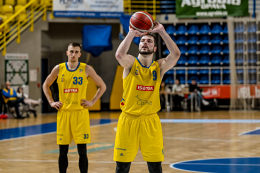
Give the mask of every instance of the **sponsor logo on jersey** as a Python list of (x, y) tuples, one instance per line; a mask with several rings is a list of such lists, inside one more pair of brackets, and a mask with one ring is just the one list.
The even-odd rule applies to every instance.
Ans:
[(122, 97), (121, 101), (121, 105), (124, 106), (124, 101), (125, 101)]
[(135, 72), (136, 76), (137, 75), (141, 74), (139, 72), (138, 65), (137, 68)]
[(139, 98), (138, 94), (136, 97), (138, 100), (137, 101), (137, 105), (140, 105), (142, 107), (144, 105), (152, 105), (152, 101), (148, 101), (144, 99)]
[(67, 88), (69, 89), (64, 89), (64, 93), (78, 93), (78, 88)]
[(154, 86), (149, 86), (137, 85), (136, 90), (145, 91), (154, 91)]
[(82, 73), (83, 71), (83, 69), (79, 69), (79, 73)]

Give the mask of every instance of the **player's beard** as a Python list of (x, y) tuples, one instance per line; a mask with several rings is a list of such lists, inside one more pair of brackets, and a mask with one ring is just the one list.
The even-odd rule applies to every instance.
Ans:
[(148, 51), (144, 51), (146, 52), (140, 50), (143, 48), (139, 49), (139, 53), (142, 55), (149, 55), (154, 53), (154, 49), (152, 50), (151, 51), (148, 47), (147, 50)]

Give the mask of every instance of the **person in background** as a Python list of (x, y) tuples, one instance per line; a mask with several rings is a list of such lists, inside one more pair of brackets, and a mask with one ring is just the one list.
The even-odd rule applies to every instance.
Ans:
[[(164, 81), (162, 81), (160, 87), (160, 96), (161, 106), (161, 110), (165, 110), (166, 109), (165, 106), (166, 99), (165, 98), (165, 92), (170, 92), (170, 89), (167, 87), (166, 86)], [(169, 102), (169, 99), (168, 100)]]
[[(6, 106), (3, 99), (2, 93), (2, 89), (0, 89), (0, 119), (5, 119), (9, 117), (6, 115)], [(4, 106), (4, 110), (3, 108)]]
[(182, 89), (185, 87), (182, 83), (181, 85), (179, 79), (177, 79), (176, 78), (175, 83), (172, 88), (172, 93), (176, 93), (177, 94), (173, 95), (173, 100), (175, 109), (177, 110), (181, 109), (181, 102), (182, 102), (184, 98), (184, 94), (182, 93)]
[(40, 98), (37, 100), (29, 99), (27, 93), (26, 95), (23, 91), (23, 88), (22, 87), (18, 87), (17, 90), (17, 97), (20, 98), (25, 98), (24, 103), (28, 105), (29, 105), (29, 109), (32, 110), (34, 110), (34, 107), (41, 104), (42, 102), (41, 98)]
[(197, 106), (196, 110), (199, 111), (200, 111), (200, 102), (204, 103), (202, 104), (206, 106), (207, 105), (209, 105), (209, 102), (207, 101), (202, 97), (201, 90), (197, 85), (196, 80), (193, 79), (191, 82), (191, 84), (189, 84), (189, 92), (193, 92), (194, 93), (190, 94), (189, 98), (192, 99), (194, 99), (196, 93), (197, 97)]

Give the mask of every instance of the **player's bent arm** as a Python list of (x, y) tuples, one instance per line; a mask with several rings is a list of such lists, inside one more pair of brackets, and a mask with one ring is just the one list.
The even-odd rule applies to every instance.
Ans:
[(163, 31), (159, 32), (160, 35), (163, 39), (166, 44), (167, 47), (170, 52), (170, 54), (165, 58), (158, 60), (159, 66), (160, 64), (161, 74), (161, 79), (163, 76), (167, 71), (175, 66), (177, 62), (180, 57), (181, 54), (179, 49), (172, 39), (171, 38), (166, 32), (164, 29)]
[(94, 105), (95, 103), (104, 93), (106, 89), (106, 86), (104, 82), (98, 74), (97, 76), (97, 74), (93, 68), (91, 66), (87, 65), (86, 66), (86, 76), (92, 78), (96, 85), (99, 87), (97, 91), (95, 96), (94, 96), (91, 101)]
[(46, 97), (49, 103), (50, 104), (54, 102), (53, 97), (52, 99), (52, 94), (50, 88), (50, 87), (56, 79), (58, 77), (59, 71), (59, 65), (56, 65), (53, 69), (49, 76), (48, 76), (43, 84), (43, 90)]

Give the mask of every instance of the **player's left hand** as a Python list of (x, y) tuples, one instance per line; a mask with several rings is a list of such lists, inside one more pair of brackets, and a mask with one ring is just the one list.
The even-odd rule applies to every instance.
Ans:
[(148, 32), (155, 33), (159, 33), (164, 31), (165, 30), (163, 25), (156, 21), (155, 20), (154, 27), (152, 30), (148, 30)]
[(82, 99), (81, 102), (81, 106), (83, 106), (85, 108), (93, 106), (94, 103), (91, 101), (87, 101), (89, 100)]

